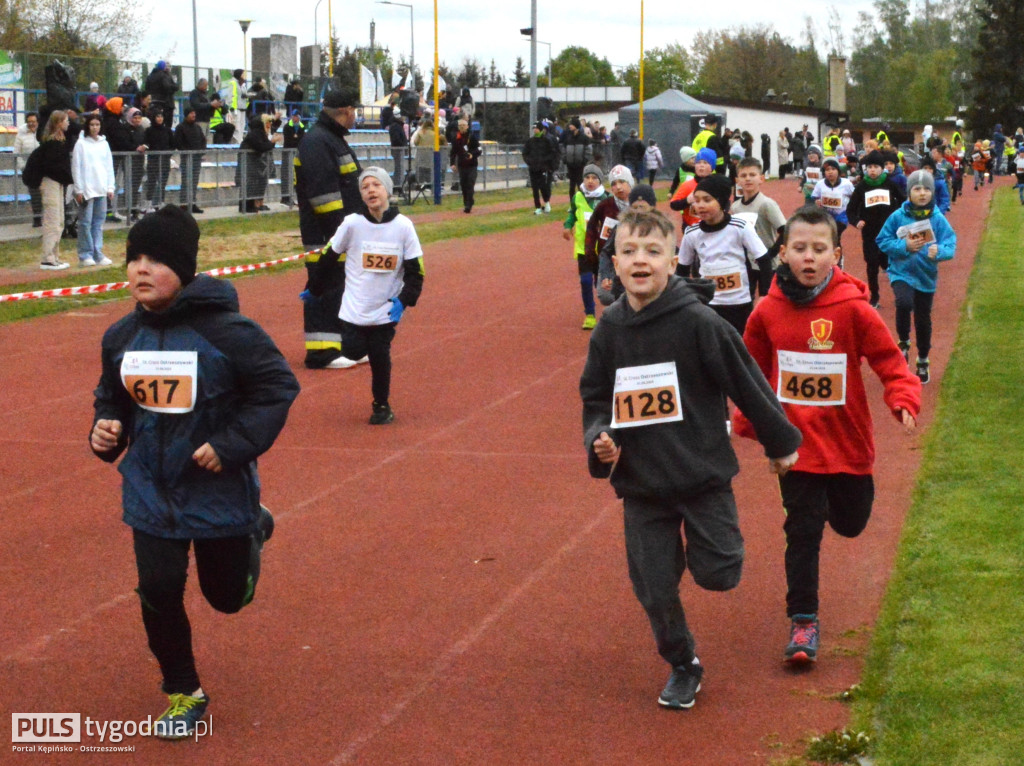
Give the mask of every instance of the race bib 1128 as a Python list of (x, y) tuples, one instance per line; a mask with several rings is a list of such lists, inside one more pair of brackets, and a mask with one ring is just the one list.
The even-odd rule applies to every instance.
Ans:
[(683, 417), (679, 401), (679, 386), (677, 370), (674, 361), (656, 364), (617, 369), (615, 381), (612, 424), (612, 428), (623, 428), (682, 421)]

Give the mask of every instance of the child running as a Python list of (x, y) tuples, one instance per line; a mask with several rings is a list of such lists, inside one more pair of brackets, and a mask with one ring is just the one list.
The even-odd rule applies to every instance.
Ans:
[[(775, 282), (768, 296), (755, 307), (743, 339), (767, 379), (771, 381), (790, 421), (800, 429), (803, 439), (798, 461), (779, 480), (785, 514), (786, 611), (791, 623), (789, 641), (782, 657), (789, 663), (816, 662), (819, 650), (819, 550), (826, 521), (839, 535), (852, 538), (860, 534), (868, 522), (874, 497), (872, 421), (860, 367), (864, 358), (884, 384), (884, 399), (892, 414), (909, 430), (914, 428), (920, 408), (920, 383), (909, 371), (882, 318), (870, 306), (864, 284), (838, 268), (840, 248), (834, 219), (820, 208), (807, 206), (797, 211), (787, 223)], [(756, 434), (743, 412), (733, 418), (737, 434), (748, 437)]]
[[(634, 184), (634, 178), (631, 171), (625, 165), (616, 165), (607, 173), (612, 194), (596, 206), (587, 224), (585, 235), (585, 252), (588, 259), (599, 259), (601, 250), (613, 235), (619, 216), (629, 208), (629, 197)], [(600, 278), (600, 267), (598, 267), (598, 278)]]
[(625, 289), (625, 298), (608, 307), (592, 337), (580, 385), (583, 408), (584, 443), (592, 477), (609, 479), (618, 497), (623, 497), (627, 561), (634, 592), (648, 616), (659, 653), (672, 666), (671, 675), (657, 702), (673, 709), (692, 708), (704, 674), (679, 595), (680, 578), (688, 565), (697, 586), (722, 592), (736, 587), (740, 579), (744, 550), (731, 483), (739, 468), (723, 422), (726, 395), (750, 416), (774, 472), (783, 474), (796, 460), (801, 435), (784, 417), (779, 403), (734, 330), (706, 306), (714, 288), (706, 282), (693, 285), (673, 275), (676, 265), (674, 225), (662, 212), (627, 212), (616, 231), (615, 269)]
[(799, 175), (801, 188), (806, 204), (814, 204), (813, 192), (817, 185), (824, 177), (822, 166), (822, 149), (815, 144), (807, 148), (805, 164)]
[(888, 275), (895, 295), (896, 311), (896, 326), (900, 349), (909, 363), (911, 319), (912, 314), (917, 346), (916, 372), (922, 383), (930, 382), (929, 359), (932, 332), (931, 311), (937, 285), (938, 263), (953, 258), (956, 246), (956, 234), (943, 214), (935, 206), (933, 177), (926, 172), (917, 170), (908, 178), (909, 198), (886, 222), (876, 240), (880, 249), (887, 254), (889, 262)]
[[(613, 259), (615, 251), (616, 229), (612, 229), (608, 239), (602, 247), (599, 256), (599, 274), (598, 297), (603, 306), (609, 306), (623, 294), (623, 287), (621, 281), (615, 273)], [(629, 209), (638, 212), (648, 211), (656, 207), (656, 195), (653, 187), (645, 184), (639, 184), (630, 191), (628, 199)]]
[[(669, 205), (671, 209), (682, 214), (682, 226), (683, 232), (689, 226), (699, 223), (700, 219), (693, 210), (693, 194), (699, 182), (715, 173), (715, 167), (717, 156), (714, 151), (705, 147), (697, 152), (693, 159), (694, 173), (683, 180), (671, 195)], [(684, 156), (682, 148), (679, 155)]]
[[(350, 359), (357, 360), (368, 355), (372, 378), (371, 387), (373, 398), (370, 425), (387, 425), (395, 419), (390, 403), (391, 362), (390, 347), (405, 309), (417, 304), (424, 280), (423, 253), (413, 222), (388, 202), (393, 192), (392, 178), (382, 167), (370, 166), (359, 175), (359, 190), (365, 209), (361, 214), (347, 216), (324, 250), (319, 263), (324, 269), (331, 269), (335, 263), (344, 262), (344, 289), (339, 316), (342, 326), (342, 354)], [(311, 284), (310, 289), (315, 296), (323, 286)]]
[(574, 243), (574, 257), (577, 263), (584, 313), (583, 330), (593, 330), (597, 323), (594, 291), (598, 273), (599, 261), (596, 253), (592, 256), (587, 254), (585, 246), (587, 225), (594, 211), (609, 195), (603, 186), (604, 174), (600, 167), (594, 164), (589, 164), (584, 168), (582, 184), (572, 197), (568, 215), (564, 223), (563, 238)]
[(274, 444), (300, 387), (276, 345), (257, 324), (239, 314), (237, 293), (230, 282), (196, 274), (199, 228), (190, 214), (171, 204), (135, 223), (127, 239), (127, 274), (136, 309), (107, 329), (102, 341), (102, 372), (95, 396), (91, 449), (107, 463), (127, 451), (121, 463), (123, 519), (133, 530), (142, 617), (150, 648), (159, 663), (170, 705), (154, 724), (154, 735), (168, 739), (191, 738), (209, 703), (196, 669), (189, 620), (184, 604), (190, 545), (194, 553), (200, 588), (208, 603), (218, 611), (234, 614), (252, 601), (260, 572), (261, 549), (273, 530), (273, 519), (261, 504), (256, 459)]
[(867, 278), (871, 307), (878, 308), (880, 300), (879, 271), (888, 269), (888, 257), (877, 245), (876, 238), (889, 216), (898, 209), (905, 199), (899, 188), (889, 177), (884, 168), (884, 160), (880, 151), (872, 150), (863, 159), (864, 176), (851, 195), (847, 209), (848, 221), (861, 232), (863, 253), (867, 268)]
[(745, 220), (733, 217), (729, 214), (732, 183), (722, 175), (714, 174), (699, 181), (693, 194), (693, 208), (700, 220), (699, 224), (687, 227), (679, 249), (679, 276), (688, 276), (695, 272), (701, 277), (714, 282), (715, 294), (710, 303), (711, 307), (741, 334), (753, 305), (747, 268), (751, 262), (757, 262), (769, 252), (754, 230)]
[(841, 177), (839, 163), (833, 157), (825, 160), (822, 166), (824, 177), (816, 184), (811, 196), (817, 205), (827, 211), (836, 222), (838, 235), (840, 239), (849, 222), (846, 210), (854, 188), (850, 181)]
[(751, 263), (747, 264), (752, 300), (755, 296), (755, 288), (759, 289), (762, 296), (766, 295), (770, 287), (774, 274), (774, 259), (777, 254), (785, 219), (778, 205), (775, 201), (761, 193), (761, 186), (764, 180), (761, 161), (755, 158), (744, 158), (739, 163), (738, 168), (737, 183), (742, 196), (733, 202), (730, 209), (731, 217), (744, 219), (754, 230), (767, 249), (767, 253)]

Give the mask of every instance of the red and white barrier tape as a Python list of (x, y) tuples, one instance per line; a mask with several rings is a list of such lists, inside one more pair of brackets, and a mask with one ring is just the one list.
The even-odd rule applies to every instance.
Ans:
[[(126, 289), (130, 283), (124, 281), (102, 284), (59, 288), (0, 295), (0, 302), (16, 301), (30, 299), (73, 296), (78, 295), (94, 294)], [(312, 250), (303, 253), (260, 263), (217, 268), (202, 272), (207, 275), (216, 277), (248, 272), (264, 269), (276, 265), (301, 259), (319, 250)]]

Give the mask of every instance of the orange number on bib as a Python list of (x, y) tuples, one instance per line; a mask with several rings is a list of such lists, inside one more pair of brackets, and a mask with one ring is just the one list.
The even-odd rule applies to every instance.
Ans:
[(838, 402), (843, 400), (842, 382), (842, 374), (826, 375), (802, 375), (782, 370), (783, 388), (792, 399), (819, 402)]
[(634, 390), (618, 393), (615, 397), (615, 419), (617, 423), (625, 423), (650, 420), (656, 420), (675, 416), (678, 411), (678, 407), (675, 389), (669, 387), (644, 390)]
[(397, 268), (398, 257), (392, 254), (386, 255), (369, 253), (363, 252), (363, 269), (371, 271), (393, 271)]
[(731, 273), (733, 274), (719, 275), (712, 277), (715, 283), (716, 292), (733, 290), (741, 287), (742, 283), (739, 273)]
[(187, 408), (191, 406), (192, 378), (188, 376), (166, 377), (132, 376), (125, 376), (124, 383), (129, 393), (138, 404), (153, 408)]

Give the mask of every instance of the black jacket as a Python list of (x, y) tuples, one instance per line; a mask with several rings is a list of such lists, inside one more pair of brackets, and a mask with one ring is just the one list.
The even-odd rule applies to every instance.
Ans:
[(173, 148), (173, 135), (166, 123), (158, 125), (154, 122), (145, 131), (145, 142), (149, 151), (169, 151)]
[(636, 164), (642, 162), (646, 150), (642, 142), (637, 137), (629, 137), (623, 143), (621, 149), (621, 158), (624, 163)]
[(524, 145), (522, 152), (523, 159), (531, 171), (535, 172), (542, 171), (554, 171), (558, 164), (559, 156), (555, 147), (546, 135), (533, 135)]
[(132, 127), (123, 121), (120, 116), (108, 111), (104, 110), (101, 119), (101, 132), (106, 137), (112, 153), (131, 151), (134, 149), (131, 138)]
[(196, 123), (190, 123), (187, 121), (182, 121), (175, 127), (173, 135), (173, 144), (176, 149), (189, 151), (206, 150), (206, 140), (202, 128)]
[(590, 139), (580, 130), (574, 134), (567, 129), (563, 135), (564, 158), (567, 166), (582, 167), (589, 163), (593, 156), (593, 152)]
[[(109, 463), (128, 450), (121, 464), (123, 519), (131, 527), (165, 539), (214, 538), (251, 534), (259, 514), (260, 490), (256, 459), (272, 445), (284, 425), (290, 407), (300, 387), (276, 345), (256, 323), (238, 313), (238, 296), (230, 282), (200, 275), (184, 288), (172, 306), (163, 313), (150, 312), (140, 307), (107, 329), (102, 342), (102, 373), (95, 394), (95, 419), (117, 419), (123, 424), (122, 439), (115, 451), (96, 454)], [(141, 392), (134, 398), (123, 381), (122, 363), (127, 352), (191, 352), (196, 354), (197, 380), (192, 411), (169, 413), (141, 407), (167, 391), (158, 378), (150, 383), (141, 379), (133, 385)], [(191, 454), (207, 441), (214, 449), (224, 469), (215, 474), (197, 466)]]
[[(625, 295), (605, 311), (591, 337), (580, 389), (583, 405), (583, 433), (592, 477), (608, 478), (612, 466), (599, 462), (591, 445), (603, 430), (623, 449), (610, 483), (620, 497), (675, 498), (691, 496), (728, 485), (739, 468), (725, 424), (727, 395), (752, 422), (769, 458), (779, 458), (793, 453), (801, 443), (801, 434), (787, 419), (776, 396), (745, 347), (739, 334), (706, 304), (714, 295), (713, 283), (702, 280), (693, 285), (673, 275), (662, 295), (638, 313), (632, 310)], [(616, 374), (619, 369), (673, 362), (679, 382), (677, 407), (683, 412), (681, 421), (611, 429)]]
[(71, 150), (67, 140), (56, 140), (52, 139), (40, 143), (40, 151), (42, 159), (43, 178), (48, 178), (69, 187), (74, 184), (71, 167)]
[(409, 140), (406, 135), (404, 122), (393, 119), (388, 126), (389, 137), (391, 146), (399, 148), (409, 146)]
[[(864, 241), (869, 241), (873, 243), (891, 214), (900, 208), (906, 197), (898, 185), (888, 176), (882, 184), (871, 184), (869, 179), (865, 176), (855, 187), (848, 204), (846, 211), (850, 225), (856, 227), (860, 221), (864, 220), (865, 226), (861, 231)], [(870, 207), (865, 206), (865, 195), (880, 189), (888, 191), (890, 200), (889, 205), (874, 205)]]
[(282, 129), (283, 141), (283, 148), (290, 149), (298, 148), (299, 143), (305, 134), (305, 126), (301, 121), (297, 124), (293, 124), (290, 120), (285, 122)]
[(154, 68), (148, 76), (146, 80), (146, 91), (151, 94), (154, 103), (159, 103), (163, 105), (173, 105), (175, 95), (179, 89), (178, 84), (169, 70), (165, 69), (162, 70)]
[(203, 91), (197, 88), (191, 91), (189, 95), (189, 103), (196, 113), (196, 120), (199, 122), (209, 122), (212, 116), (213, 109), (210, 103), (210, 96), (209, 91)]
[(450, 165), (459, 169), (474, 168), (478, 166), (478, 159), (481, 154), (481, 149), (479, 141), (473, 133), (464, 134), (457, 133), (451, 142)]

